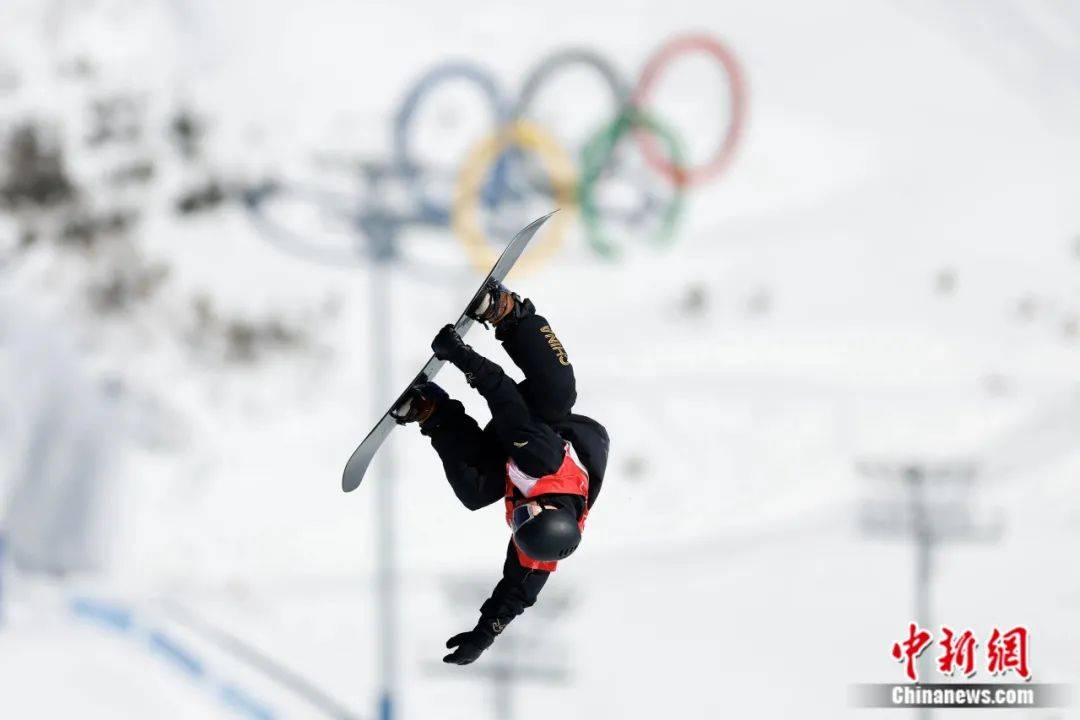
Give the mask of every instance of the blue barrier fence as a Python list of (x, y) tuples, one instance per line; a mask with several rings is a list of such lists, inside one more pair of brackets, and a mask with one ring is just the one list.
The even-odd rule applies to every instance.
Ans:
[(276, 720), (280, 716), (266, 703), (254, 697), (231, 681), (216, 676), (205, 661), (182, 641), (160, 628), (141, 625), (137, 620), (135, 612), (131, 607), (119, 602), (80, 597), (70, 600), (69, 609), (77, 618), (94, 623), (100, 627), (128, 638), (202, 687), (224, 707), (242, 716), (256, 720)]

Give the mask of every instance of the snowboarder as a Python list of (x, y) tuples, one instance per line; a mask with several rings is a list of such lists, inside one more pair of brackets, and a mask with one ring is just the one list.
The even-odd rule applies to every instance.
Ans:
[(515, 617), (534, 604), (551, 571), (578, 547), (587, 515), (600, 490), (607, 461), (609, 440), (605, 428), (593, 419), (570, 412), (576, 399), (575, 375), (566, 351), (546, 319), (537, 313), (533, 304), (494, 280), (485, 287), (467, 313), (479, 322), (495, 327), (495, 335), (526, 379), (515, 384), (500, 367), (465, 344), (452, 325), (444, 326), (431, 343), (436, 357), (451, 363), (465, 374), (466, 381), (486, 399), (493, 419), (483, 430), (464, 410), (464, 406), (431, 381), (412, 387), (392, 414), (400, 424), (418, 422), (421, 433), (429, 438), (442, 462), (451, 487), (464, 506), (473, 511), (504, 499), (507, 524), (513, 529), (500, 582), (480, 609), (480, 620), (472, 630), (451, 637), (446, 646), (454, 651), (443, 658), (444, 662), (464, 665), (474, 662)]

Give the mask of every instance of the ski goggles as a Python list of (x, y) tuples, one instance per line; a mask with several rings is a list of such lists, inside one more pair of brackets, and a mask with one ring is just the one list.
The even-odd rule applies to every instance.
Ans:
[(511, 526), (514, 533), (518, 530), (527, 522), (541, 513), (545, 508), (538, 502), (533, 501), (524, 503), (514, 508), (511, 517)]

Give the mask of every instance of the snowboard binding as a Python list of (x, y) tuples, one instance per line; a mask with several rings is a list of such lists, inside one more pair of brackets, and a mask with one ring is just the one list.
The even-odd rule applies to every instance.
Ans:
[(468, 316), (487, 327), (491, 324), (496, 326), (509, 316), (513, 316), (522, 303), (520, 296), (512, 292), (501, 283), (493, 279), (485, 284), (467, 311)]
[(398, 425), (404, 425), (415, 422), (423, 423), (433, 415), (437, 406), (439, 393), (433, 389), (442, 390), (430, 382), (411, 386), (404, 394), (401, 400), (389, 413)]

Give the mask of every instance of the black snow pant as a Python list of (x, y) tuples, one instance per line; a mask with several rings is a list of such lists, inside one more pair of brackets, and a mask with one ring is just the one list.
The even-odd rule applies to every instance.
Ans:
[(525, 375), (525, 380), (519, 384), (510, 379), (497, 364), (478, 355), (471, 360), (467, 377), (469, 382), (486, 400), (492, 416), (491, 422), (483, 430), (458, 400), (441, 401), (432, 417), (421, 426), (421, 432), (429, 437), (443, 464), (446, 475), (455, 494), (466, 507), (474, 511), (505, 497), (505, 464), (510, 457), (527, 474), (537, 477), (556, 472), (564, 459), (564, 441), (550, 425), (569, 417), (576, 398), (576, 388), (573, 368), (562, 345), (543, 316), (536, 314), (531, 302), (526, 299), (521, 317), (511, 325), (497, 327), (496, 334), (508, 355)]

